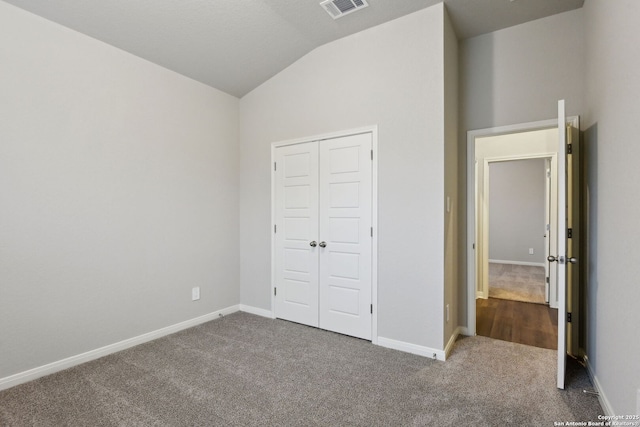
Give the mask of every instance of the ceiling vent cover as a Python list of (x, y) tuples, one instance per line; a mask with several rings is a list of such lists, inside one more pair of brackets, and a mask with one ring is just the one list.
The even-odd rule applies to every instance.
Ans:
[(320, 3), (320, 7), (321, 5), (333, 19), (337, 19), (342, 17), (346, 15), (369, 6), (366, 0), (325, 0)]

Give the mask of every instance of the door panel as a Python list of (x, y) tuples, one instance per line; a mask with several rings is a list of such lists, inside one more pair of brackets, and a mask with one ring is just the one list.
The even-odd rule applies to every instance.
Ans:
[(282, 147), (276, 150), (276, 161), (274, 206), (277, 231), (275, 235), (275, 314), (279, 318), (318, 327), (318, 248), (309, 244), (318, 238), (318, 161), (317, 142)]
[(565, 258), (567, 251), (567, 154), (566, 146), (567, 142), (565, 104), (564, 99), (558, 102), (558, 132), (559, 136), (558, 147), (558, 207), (557, 254), (556, 258), (557, 268), (558, 314), (558, 338), (557, 361), (557, 387), (561, 389), (565, 389), (566, 362), (567, 346), (566, 336), (567, 306), (566, 300), (567, 288), (567, 278)]
[(362, 134), (323, 141), (319, 146), (320, 168), (319, 190), (320, 200), (320, 240), (326, 243), (326, 247), (319, 248), (320, 254), (320, 328), (366, 339), (371, 339), (371, 319), (372, 239), (370, 234), (372, 205), (372, 185), (371, 134)]
[[(564, 112), (564, 101), (559, 101), (559, 113), (558, 124), (560, 139), (559, 143), (558, 162), (558, 254), (556, 258), (558, 289), (558, 388), (565, 388), (566, 362), (567, 354), (579, 354), (578, 341), (579, 309), (578, 305), (579, 291), (579, 269), (577, 268), (580, 230), (579, 225), (580, 206), (579, 201), (580, 184), (579, 179), (579, 118), (568, 124)], [(571, 314), (571, 323), (567, 317), (567, 313)]]

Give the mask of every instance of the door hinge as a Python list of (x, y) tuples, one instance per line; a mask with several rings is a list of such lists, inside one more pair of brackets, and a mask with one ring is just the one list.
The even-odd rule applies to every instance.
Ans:
[(546, 283), (549, 284), (550, 282), (550, 277), (546, 277)]
[(277, 233), (277, 226), (278, 225), (274, 224), (274, 233)]
[(373, 227), (371, 227), (370, 230), (370, 236), (373, 237)]
[(278, 295), (277, 294), (277, 289), (278, 288), (274, 287), (274, 296)]
[(572, 314), (573, 313), (569, 312), (567, 314), (567, 322), (570, 323), (572, 322)]
[(572, 154), (572, 145), (574, 144), (568, 144), (567, 147), (567, 154)]
[(370, 313), (373, 314), (373, 306), (371, 303), (370, 308)]
[(278, 163), (274, 162), (274, 171), (278, 170), (277, 169), (277, 164)]
[(373, 150), (370, 151), (371, 156), (371, 160), (373, 160)]
[(568, 228), (567, 233), (567, 238), (572, 238), (572, 228)]
[(475, 250), (475, 243), (472, 244), (472, 249)]

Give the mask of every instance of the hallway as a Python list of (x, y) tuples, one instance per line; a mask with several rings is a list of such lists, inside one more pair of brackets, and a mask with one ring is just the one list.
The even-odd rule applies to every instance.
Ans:
[(541, 304), (529, 303), (500, 299), (489, 298), (489, 299), (476, 299), (477, 327), (476, 331), (478, 335), (511, 342), (519, 343), (542, 348), (557, 349), (557, 310)]

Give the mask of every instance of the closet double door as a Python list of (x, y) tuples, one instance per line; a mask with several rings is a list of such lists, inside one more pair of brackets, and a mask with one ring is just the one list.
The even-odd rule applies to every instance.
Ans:
[(274, 182), (274, 273), (275, 315), (279, 318), (365, 339), (371, 339), (372, 319), (372, 133), (366, 133), (279, 147), (275, 149)]

